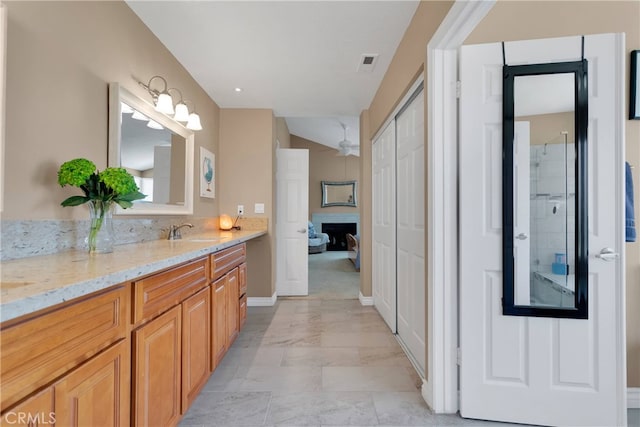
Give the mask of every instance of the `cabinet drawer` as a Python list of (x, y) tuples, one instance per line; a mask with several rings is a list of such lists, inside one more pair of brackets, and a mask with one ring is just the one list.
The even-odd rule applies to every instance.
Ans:
[(212, 275), (211, 280), (215, 280), (242, 263), (246, 261), (246, 245), (243, 243), (217, 252), (211, 255), (211, 269)]
[(42, 315), (1, 329), (0, 344), (2, 349), (0, 375), (2, 379), (1, 409), (4, 410), (29, 394), (60, 376), (126, 335), (127, 329), (128, 298), (125, 285), (106, 292), (68, 305)]
[(178, 304), (191, 295), (207, 286), (207, 258), (202, 258), (134, 282), (134, 308), (133, 320), (135, 324), (151, 318)]

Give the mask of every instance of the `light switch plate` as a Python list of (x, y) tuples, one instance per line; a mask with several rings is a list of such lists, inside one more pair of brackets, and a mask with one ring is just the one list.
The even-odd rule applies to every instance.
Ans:
[(265, 207), (264, 203), (256, 203), (254, 209), (254, 213), (258, 213), (263, 214), (264, 212)]
[(244, 206), (242, 205), (238, 205), (237, 208), (237, 215), (242, 216), (240, 215), (244, 215)]

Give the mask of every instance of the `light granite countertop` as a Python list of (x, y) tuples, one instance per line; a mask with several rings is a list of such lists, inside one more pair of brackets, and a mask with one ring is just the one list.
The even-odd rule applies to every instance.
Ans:
[(83, 251), (68, 251), (50, 255), (17, 259), (0, 263), (0, 323), (27, 314), (149, 274), (267, 234), (266, 230), (245, 230), (229, 232), (209, 232), (205, 234), (184, 236), (182, 240), (156, 240), (147, 242), (115, 246), (114, 253), (91, 255)]

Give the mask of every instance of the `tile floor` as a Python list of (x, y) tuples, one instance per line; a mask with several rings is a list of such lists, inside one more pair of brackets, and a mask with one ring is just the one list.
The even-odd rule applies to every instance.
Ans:
[[(332, 282), (342, 282), (340, 286), (327, 287), (327, 282), (310, 276), (310, 298), (279, 299), (274, 307), (249, 307), (245, 327), (190, 409), (182, 419), (181, 426), (391, 426), (485, 426), (506, 427), (512, 424), (467, 420), (455, 415), (435, 415), (431, 413), (420, 395), (421, 380), (382, 319), (373, 307), (363, 307), (352, 295), (358, 284), (348, 273), (352, 267), (346, 259), (339, 261), (335, 253), (315, 258), (316, 268), (325, 271), (321, 263), (335, 263), (331, 268), (347, 272), (333, 277)], [(629, 426), (640, 426), (640, 409), (629, 410)]]
[(245, 327), (195, 402), (181, 422), (181, 426), (379, 426), (465, 426), (472, 425), (485, 426), (506, 424), (464, 420), (455, 415), (432, 415), (422, 399), (419, 388), (421, 381), (395, 339), (373, 307), (362, 307), (358, 300), (331, 300), (281, 299), (274, 307), (250, 307)]

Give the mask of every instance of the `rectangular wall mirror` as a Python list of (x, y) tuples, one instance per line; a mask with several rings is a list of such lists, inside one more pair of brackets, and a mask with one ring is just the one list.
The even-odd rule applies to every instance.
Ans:
[(504, 267), (503, 290), (503, 313), (511, 315), (587, 318), (587, 275), (588, 271), (587, 246), (587, 119), (588, 115), (587, 64), (585, 60), (574, 62), (509, 66), (504, 66), (503, 95), (503, 259)]
[(117, 214), (148, 214), (191, 215), (193, 211), (193, 183), (194, 139), (193, 132), (163, 114), (156, 111), (152, 105), (137, 97), (117, 83), (110, 83), (109, 88), (109, 166), (118, 166), (126, 168), (134, 177), (142, 193), (148, 195), (145, 199), (134, 202), (133, 207), (125, 210), (118, 208)]
[(340, 206), (357, 207), (357, 181), (321, 181), (322, 193), (321, 207)]

